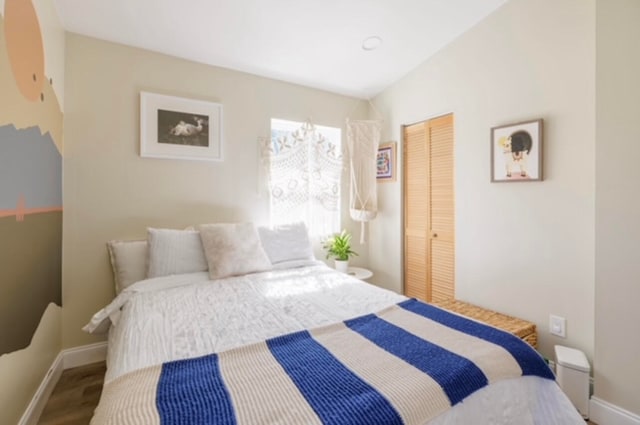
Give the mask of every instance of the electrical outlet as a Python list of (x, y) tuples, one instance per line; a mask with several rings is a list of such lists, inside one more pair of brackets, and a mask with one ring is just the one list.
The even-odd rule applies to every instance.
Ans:
[(549, 321), (549, 332), (554, 335), (564, 338), (566, 338), (566, 319), (562, 317), (551, 314)]

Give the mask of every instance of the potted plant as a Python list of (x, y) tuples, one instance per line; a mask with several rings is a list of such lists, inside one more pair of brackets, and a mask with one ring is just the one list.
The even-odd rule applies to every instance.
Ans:
[(323, 248), (327, 250), (326, 259), (333, 257), (335, 258), (335, 266), (336, 270), (346, 273), (349, 265), (349, 257), (359, 255), (351, 249), (351, 236), (345, 229), (340, 233), (328, 238), (324, 243)]

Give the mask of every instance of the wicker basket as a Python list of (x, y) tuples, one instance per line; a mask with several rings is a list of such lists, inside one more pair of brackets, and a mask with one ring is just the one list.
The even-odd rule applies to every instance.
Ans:
[(517, 336), (535, 348), (537, 347), (537, 333), (535, 324), (527, 321), (510, 316), (490, 310), (461, 301), (450, 299), (452, 300), (435, 301), (431, 303), (442, 308), (468, 317), (493, 326), (513, 334)]

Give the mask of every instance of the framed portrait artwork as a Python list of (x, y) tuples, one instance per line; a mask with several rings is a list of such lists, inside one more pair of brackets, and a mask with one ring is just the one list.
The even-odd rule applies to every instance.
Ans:
[(195, 160), (222, 161), (222, 105), (218, 103), (157, 94), (146, 92), (140, 92), (140, 155), (144, 157)]
[(377, 152), (376, 165), (376, 173), (377, 181), (382, 182), (395, 181), (396, 177), (396, 142), (390, 142), (386, 143), (380, 144)]
[(494, 127), (491, 130), (491, 182), (510, 182), (541, 181), (543, 177), (542, 149), (543, 145), (543, 119), (534, 120)]

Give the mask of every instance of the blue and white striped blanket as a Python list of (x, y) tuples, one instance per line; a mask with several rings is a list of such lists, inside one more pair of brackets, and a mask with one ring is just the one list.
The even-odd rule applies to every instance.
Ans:
[(554, 376), (540, 356), (528, 345), (513, 335), (415, 300), (408, 300), (380, 312), (324, 327), (290, 334), (231, 350), (202, 357), (171, 362), (130, 373), (106, 384), (92, 424), (343, 424), (424, 424), (483, 387), (499, 380), (528, 375), (534, 375), (553, 380)]

